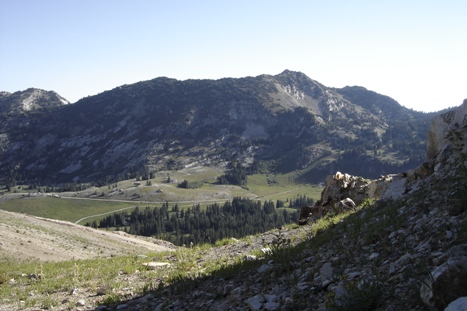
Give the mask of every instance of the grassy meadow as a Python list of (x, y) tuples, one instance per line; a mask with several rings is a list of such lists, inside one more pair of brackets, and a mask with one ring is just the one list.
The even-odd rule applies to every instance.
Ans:
[(0, 208), (8, 211), (17, 212), (40, 217), (49, 218), (74, 222), (78, 221), (80, 218), (97, 214), (111, 212), (120, 209), (130, 207), (131, 203), (102, 200), (76, 199), (70, 199), (47, 197), (43, 197), (33, 198), (25, 197), (20, 199), (8, 200), (0, 203)]
[[(266, 200), (281, 200), (285, 202), (296, 197), (305, 195), (314, 199), (315, 201), (319, 199), (322, 188), (315, 185), (298, 183), (300, 174), (296, 172), (287, 174), (257, 174), (248, 176), (248, 182), (245, 186), (223, 185), (216, 184), (216, 178), (222, 174), (223, 170), (207, 167), (199, 167), (173, 171), (158, 172), (150, 182), (132, 179), (101, 187), (94, 187), (79, 192), (67, 193), (58, 193), (60, 197), (46, 196), (31, 196), (24, 190), (20, 193), (4, 193), (0, 199), (0, 209), (42, 217), (68, 221), (83, 224), (94, 221), (98, 221), (107, 215), (117, 211), (128, 210), (129, 214), (134, 207), (159, 206), (166, 201), (171, 205), (178, 204), (181, 209), (187, 208), (199, 203), (202, 207), (215, 202), (221, 203), (230, 200), (234, 197), (247, 197), (251, 199)], [(191, 182), (202, 182), (202, 186), (195, 189), (188, 189), (177, 187), (184, 180)]]

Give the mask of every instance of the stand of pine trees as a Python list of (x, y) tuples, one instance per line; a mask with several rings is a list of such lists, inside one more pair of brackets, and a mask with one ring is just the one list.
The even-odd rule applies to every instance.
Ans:
[[(183, 245), (213, 243), (224, 238), (238, 238), (263, 232), (291, 223), (298, 221), (298, 211), (289, 212), (285, 209), (276, 209), (273, 201), (262, 202), (245, 198), (235, 198), (231, 201), (227, 201), (223, 205), (215, 203), (202, 209), (199, 204), (185, 210), (180, 210), (178, 205), (173, 206), (170, 213), (168, 203), (164, 204), (160, 207), (140, 209), (137, 207), (129, 216), (124, 212), (112, 214), (100, 221), (98, 227), (102, 228), (111, 227), (125, 227), (125, 231), (131, 234), (156, 237), (167, 240), (177, 245)], [(97, 227), (97, 222), (91, 225)]]
[(296, 207), (298, 208), (302, 206), (313, 206), (314, 204), (314, 199), (305, 195), (297, 195), (296, 197), (292, 198), (289, 202), (289, 207)]
[(246, 184), (247, 182), (247, 175), (249, 174), (248, 170), (244, 167), (242, 165), (240, 162), (230, 162), (229, 169), (225, 174), (220, 176), (216, 179), (219, 184), (226, 184), (239, 185), (241, 186)]

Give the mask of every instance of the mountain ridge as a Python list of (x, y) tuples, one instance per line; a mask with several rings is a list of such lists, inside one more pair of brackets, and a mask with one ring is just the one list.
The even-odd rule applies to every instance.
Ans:
[[(275, 161), (280, 173), (314, 167), (306, 178), (318, 182), (326, 175), (339, 169), (347, 151), (354, 150), (367, 162), (368, 171), (356, 170), (353, 174), (374, 176), (385, 172), (389, 166), (400, 171), (424, 158), (425, 147), (424, 142), (431, 114), (415, 112), (401, 106), (388, 97), (356, 87), (338, 89), (328, 88), (299, 72), (286, 70), (279, 74), (240, 78), (226, 78), (215, 80), (179, 80), (163, 77), (120, 86), (93, 96), (86, 97), (73, 104), (60, 107), (31, 121), (21, 130), (3, 131), (4, 141), (0, 155), (0, 172), (4, 179), (39, 180), (52, 183), (67, 182), (99, 181), (109, 176), (114, 179), (163, 168), (197, 164), (224, 166), (226, 162), (237, 160), (249, 166), (256, 161)], [(401, 146), (393, 146), (402, 140), (413, 146), (414, 150), (399, 150)], [(20, 158), (16, 150), (22, 150)], [(401, 130), (401, 121), (405, 127)]]

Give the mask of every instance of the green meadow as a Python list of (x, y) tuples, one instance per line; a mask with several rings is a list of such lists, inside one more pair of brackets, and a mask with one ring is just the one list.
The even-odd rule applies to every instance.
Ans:
[(75, 222), (84, 217), (90, 216), (98, 214), (111, 212), (120, 209), (132, 206), (130, 203), (105, 200), (73, 199), (46, 197), (33, 198), (23, 197), (25, 198), (4, 201), (0, 203), (0, 208), (7, 211), (23, 213), (30, 215), (41, 217)]
[[(206, 167), (198, 168), (159, 172), (149, 181), (138, 181), (134, 179), (122, 181), (115, 184), (101, 187), (95, 187), (75, 193), (59, 193), (60, 197), (46, 196), (37, 197), (28, 195), (26, 191), (22, 195), (3, 193), (4, 199), (0, 203), (0, 209), (47, 218), (76, 222), (83, 224), (94, 221), (98, 221), (107, 215), (117, 211), (128, 210), (129, 214), (134, 207), (159, 206), (164, 202), (168, 202), (170, 207), (177, 204), (181, 209), (191, 207), (195, 204), (200, 204), (202, 208), (215, 202), (221, 203), (230, 200), (234, 197), (246, 197), (263, 201), (281, 201), (286, 202), (299, 196), (306, 196), (315, 200), (319, 199), (322, 188), (315, 185), (296, 182), (301, 174), (297, 172), (286, 174), (261, 174), (249, 175), (247, 184), (243, 186), (225, 185), (216, 184), (216, 178), (222, 174), (222, 170)], [(180, 188), (177, 184), (185, 180), (192, 182), (201, 182), (201, 187), (193, 189)], [(115, 194), (117, 188), (122, 191)], [(169, 177), (171, 182), (167, 182)], [(288, 207), (287, 202), (284, 207)]]

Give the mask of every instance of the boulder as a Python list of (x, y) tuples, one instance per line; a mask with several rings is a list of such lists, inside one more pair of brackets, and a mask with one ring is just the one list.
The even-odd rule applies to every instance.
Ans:
[(372, 181), (364, 179), (364, 178), (341, 173), (342, 172), (338, 172), (334, 175), (328, 175), (326, 178), (326, 183), (324, 188), (321, 194), (321, 198), (318, 205), (324, 206), (329, 205), (333, 206), (336, 203), (346, 198), (352, 199), (357, 205), (367, 198), (366, 192), (369, 184)]
[(381, 198), (384, 199), (395, 199), (402, 196), (410, 191), (410, 188), (407, 188), (407, 181), (406, 183), (407, 178), (404, 177), (404, 174), (399, 174), (397, 175), (388, 175), (392, 179), (386, 183), (386, 187), (384, 193), (381, 194)]
[(320, 199), (315, 206), (304, 206), (300, 208), (299, 225), (304, 225), (311, 219), (315, 220), (325, 215), (330, 211), (338, 214), (350, 209), (356, 209), (356, 206), (363, 202), (365, 199), (396, 198), (408, 192), (405, 186), (407, 174), (395, 174), (383, 176), (375, 180), (370, 180), (337, 171), (335, 175), (328, 175), (326, 178), (326, 183), (321, 195)]
[(355, 211), (356, 205), (352, 199), (348, 198), (345, 199), (340, 201), (334, 204), (334, 209), (335, 213), (341, 213), (351, 209)]
[(467, 296), (467, 256), (460, 256), (458, 257), (453, 257), (443, 264), (435, 268), (423, 283), (420, 289), (420, 296), (425, 305), (429, 308), (432, 309), (442, 310), (451, 302), (460, 297)]
[[(329, 175), (326, 179), (326, 183), (321, 195), (321, 200), (316, 204), (324, 207), (328, 205), (338, 208), (337, 204), (342, 207), (340, 202), (343, 200), (351, 200), (356, 206), (363, 202), (366, 199), (375, 199), (384, 198), (389, 189), (390, 195), (388, 196), (394, 198), (400, 196), (404, 193), (407, 174), (396, 174), (386, 175), (374, 180), (365, 179), (361, 177), (344, 174), (338, 172), (334, 175)], [(341, 202), (347, 205), (349, 201)]]
[(448, 305), (444, 311), (467, 311), (467, 297), (462, 297), (453, 301)]
[(320, 278), (322, 286), (324, 285), (322, 284), (327, 284), (327, 281), (330, 281), (332, 278), (334, 274), (334, 271), (331, 263), (329, 262), (327, 262), (321, 267), (320, 272)]
[(264, 297), (260, 294), (257, 295), (246, 300), (246, 302), (248, 306), (251, 311), (258, 311), (262, 308), (262, 304), (266, 301)]

